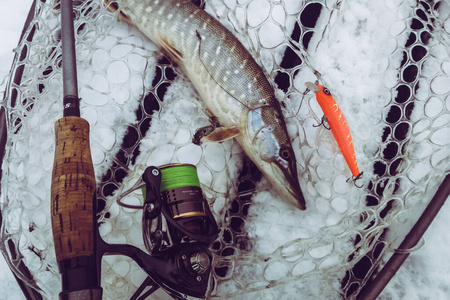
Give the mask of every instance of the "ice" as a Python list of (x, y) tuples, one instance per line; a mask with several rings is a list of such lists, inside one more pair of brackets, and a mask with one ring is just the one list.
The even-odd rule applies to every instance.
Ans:
[(173, 141), (174, 144), (183, 145), (188, 143), (192, 138), (191, 139), (191, 134), (189, 128), (186, 126), (181, 126), (176, 135)]
[(308, 253), (314, 258), (323, 258), (331, 254), (333, 249), (333, 244), (327, 244), (317, 247), (313, 248), (308, 250)]
[(406, 28), (406, 26), (405, 21), (401, 20), (396, 22), (391, 26), (390, 31), (391, 35), (396, 36), (401, 34)]
[(423, 74), (428, 77), (432, 77), (438, 73), (439, 71), (439, 64), (438, 60), (432, 58), (429, 58), (423, 63), (422, 68)]
[(259, 32), (259, 38), (262, 46), (269, 49), (274, 48), (280, 45), (284, 41), (284, 37), (282, 29), (277, 25), (273, 23), (264, 23), (266, 24), (262, 25), (258, 32)]
[(213, 185), (212, 189), (218, 193), (221, 193), (226, 194), (228, 191), (228, 185), (229, 187), (228, 179), (226, 175), (222, 173), (219, 173), (216, 177), (214, 181), (214, 185)]
[(147, 60), (139, 54), (132, 53), (127, 56), (127, 60), (130, 67), (133, 70), (140, 73), (144, 72), (144, 71), (147, 66)]
[(294, 14), (294, 15), (299, 13), (302, 7), (302, 3), (296, 0), (285, 0), (283, 3), (286, 10), (289, 14)]
[(286, 18), (285, 11), (282, 5), (274, 5), (273, 9), (272, 10), (272, 17), (274, 20), (276, 22), (281, 25), (284, 25), (285, 23)]
[(432, 134), (430, 140), (434, 143), (441, 146), (446, 146), (450, 144), (450, 128), (440, 128)]
[(193, 144), (189, 144), (181, 148), (176, 152), (178, 161), (196, 165), (200, 160), (202, 155), (202, 149), (200, 146)]
[[(117, 38), (113, 36), (111, 36), (116, 32), (119, 30), (114, 30), (109, 33), (112, 35), (102, 37), (98, 40), (95, 42), (99, 45), (98, 46), (104, 49), (110, 49), (115, 45), (117, 44)], [(106, 55), (106, 57), (109, 57), (109, 55)]]
[(134, 286), (139, 287), (142, 283), (145, 278), (147, 278), (148, 275), (142, 270), (140, 269), (133, 271), (130, 277), (131, 281)]
[(237, 7), (236, 10), (236, 18), (238, 23), (238, 27), (241, 28), (245, 28), (246, 23), (245, 25), (246, 15), (245, 17), (246, 12), (244, 8), (241, 7)]
[(173, 155), (174, 157), (175, 146), (169, 144), (167, 145), (163, 145), (155, 149), (149, 157), (147, 163), (147, 165), (151, 165), (158, 166), (167, 164), (171, 162), (172, 162)]
[(186, 123), (193, 119), (197, 114), (198, 116), (198, 108), (196, 104), (191, 101), (184, 99), (178, 99), (174, 106), (175, 114), (178, 118), (178, 119), (184, 123)]
[(92, 81), (89, 85), (95, 90), (101, 93), (105, 93), (109, 91), (109, 84), (107, 79), (104, 75), (100, 74), (95, 74), (92, 79)]
[(450, 92), (450, 79), (449, 77), (439, 76), (433, 79), (431, 83), (431, 87), (432, 91), (439, 95), (441, 95), (446, 94)]
[(98, 119), (98, 114), (96, 110), (91, 107), (83, 107), (81, 110), (81, 117), (88, 121), (91, 128), (95, 126), (96, 126)]
[(108, 64), (109, 56), (106, 50), (102, 49), (98, 49), (96, 50), (95, 50), (92, 56), (92, 64), (91, 64), (94, 71), (100, 71), (104, 70), (107, 66)]
[(94, 165), (99, 165), (105, 158), (105, 154), (100, 148), (96, 147), (91, 147), (91, 155), (93, 162)]
[(123, 216), (119, 216), (118, 220), (117, 218), (115, 224), (116, 229), (121, 230), (127, 230), (131, 228), (133, 223), (133, 221), (131, 217), (127, 215)]
[(445, 114), (436, 118), (432, 125), (433, 128), (438, 128), (444, 126), (450, 122), (450, 114)]
[(90, 105), (98, 106), (102, 106), (109, 102), (109, 98), (107, 95), (100, 93), (91, 89), (82, 87), (79, 92), (79, 95), (83, 101)]
[(431, 97), (427, 102), (425, 106), (425, 114), (430, 117), (433, 117), (441, 113), (441, 112), (443, 108), (443, 104), (441, 100), (436, 97)]
[(216, 214), (220, 214), (222, 212), (225, 205), (227, 201), (227, 199), (223, 197), (217, 197), (212, 207), (212, 211), (216, 213)]
[(119, 262), (112, 264), (112, 268), (117, 272), (118, 272), (119, 275), (123, 277), (126, 276), (130, 269), (130, 263), (126, 261), (119, 261)]
[(289, 233), (289, 228), (281, 224), (277, 224), (270, 226), (268, 232), (268, 238), (272, 239), (274, 243), (278, 244), (279, 245), (281, 241), (282, 243), (282, 245), (285, 240), (285, 236), (288, 231)]
[(316, 268), (316, 265), (310, 260), (302, 260), (294, 266), (292, 272), (294, 276), (297, 276), (308, 273), (312, 271)]
[(128, 241), (127, 240), (126, 236), (122, 233), (120, 233), (113, 231), (112, 233), (107, 236), (105, 240), (107, 243), (114, 244), (124, 244)]
[(272, 56), (271, 52), (265, 49), (262, 49), (260, 53), (261, 57), (261, 61), (264, 67), (268, 73), (271, 73), (273, 69), (274, 65), (273, 57)]
[(143, 82), (143, 78), (142, 75), (138, 74), (133, 76), (132, 76), (130, 80), (130, 86), (131, 94), (134, 99), (140, 99), (143, 93), (144, 86)]
[[(96, 133), (91, 135), (91, 139), (95, 140), (95, 141), (105, 149), (110, 150), (112, 149), (116, 142), (116, 134), (114, 130), (108, 127), (103, 127), (101, 128), (97, 128)], [(98, 160), (100, 159), (96, 159), (96, 161)], [(96, 158), (98, 157), (97, 155)]]
[(125, 57), (128, 54), (133, 50), (133, 46), (128, 44), (120, 44), (115, 46), (110, 50), (111, 52), (111, 57), (117, 59)]
[(47, 215), (43, 212), (41, 211), (35, 211), (32, 218), (34, 225), (35, 223), (37, 227), (41, 228), (45, 227), (48, 223)]
[(270, 3), (266, 0), (255, 0), (257, 1), (253, 1), (248, 5), (247, 14), (247, 21), (249, 25), (253, 27), (257, 27), (263, 23), (269, 16), (270, 10)]
[(256, 245), (255, 249), (259, 254), (264, 255), (268, 255), (272, 253), (277, 249), (277, 245), (272, 242), (273, 241), (262, 239), (257, 239), (256, 241)]
[(336, 197), (338, 198), (334, 198), (331, 202), (331, 207), (332, 205), (333, 209), (340, 213), (344, 213), (345, 212), (349, 209), (349, 205), (347, 200), (341, 197)]
[(428, 163), (422, 162), (417, 164), (414, 167), (409, 170), (408, 175), (408, 176), (413, 182), (418, 183), (425, 178), (430, 171), (430, 167)]
[(321, 162), (316, 168), (317, 176), (321, 179), (328, 182), (329, 181), (335, 177), (334, 169), (331, 167), (333, 166), (326, 162)]
[(348, 177), (342, 174), (335, 176), (333, 183), (333, 190), (338, 193), (341, 194), (345, 194), (349, 192), (350, 188), (350, 187), (347, 183)]
[(108, 67), (107, 68), (107, 73), (108, 79), (111, 83), (116, 84), (122, 84), (126, 82), (128, 80), (130, 72), (128, 66), (124, 62), (120, 61), (115, 61), (111, 63), (110, 63)]
[(442, 150), (435, 152), (431, 157), (431, 163), (434, 168), (440, 169), (444, 169), (448, 168), (449, 163), (446, 160), (447, 157), (448, 159), (449, 151), (446, 149), (442, 149)]
[(319, 266), (319, 269), (323, 271), (326, 271), (336, 267), (337, 266), (341, 265), (343, 263), (340, 257), (338, 256), (331, 256), (333, 257), (329, 257), (323, 260)]
[(112, 98), (117, 104), (122, 105), (129, 100), (130, 94), (129, 90), (127, 88), (120, 86), (116, 86), (111, 89)]
[(265, 271), (264, 270), (264, 275), (265, 279), (270, 281), (273, 280), (278, 280), (283, 278), (287, 275), (289, 271), (289, 267), (282, 263), (276, 262), (272, 264), (269, 264)]
[(217, 171), (222, 171), (225, 167), (226, 162), (225, 161), (225, 154), (223, 146), (219, 143), (207, 143), (205, 147), (203, 152), (204, 156), (206, 162), (212, 170)]

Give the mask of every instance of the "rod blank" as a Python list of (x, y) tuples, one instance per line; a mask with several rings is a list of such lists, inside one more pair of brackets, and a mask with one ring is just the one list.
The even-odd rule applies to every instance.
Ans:
[(63, 86), (64, 100), (64, 116), (80, 116), (78, 90), (75, 44), (73, 12), (73, 0), (60, 0), (61, 10), (61, 33), (62, 55)]

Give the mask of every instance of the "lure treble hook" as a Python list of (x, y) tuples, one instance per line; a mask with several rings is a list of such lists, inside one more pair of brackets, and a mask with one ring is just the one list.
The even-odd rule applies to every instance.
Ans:
[(363, 175), (364, 172), (360, 172), (358, 175), (354, 176), (351, 176), (353, 177), (347, 179), (346, 182), (353, 181), (354, 184), (357, 188), (361, 188), (365, 185), (364, 184), (360, 185), (356, 184), (356, 181), (362, 179)]
[(325, 129), (330, 130), (331, 130), (331, 127), (328, 125), (329, 126), (325, 125), (328, 124), (328, 120), (329, 119), (325, 116), (323, 116), (321, 120), (321, 123), (316, 125), (313, 124), (312, 126), (314, 127), (318, 127), (323, 126)]

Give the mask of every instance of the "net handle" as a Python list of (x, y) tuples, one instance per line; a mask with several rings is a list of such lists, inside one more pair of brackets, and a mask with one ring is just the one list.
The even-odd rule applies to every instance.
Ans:
[[(399, 249), (409, 249), (415, 246), (419, 242), (433, 220), (444, 204), (450, 193), (450, 175), (447, 175), (430, 202), (416, 223), (399, 247)], [(409, 252), (404, 252), (402, 253), (394, 253), (392, 256), (376, 277), (370, 282), (366, 284), (356, 298), (358, 300), (373, 300), (377, 298), (397, 272), (409, 255)]]

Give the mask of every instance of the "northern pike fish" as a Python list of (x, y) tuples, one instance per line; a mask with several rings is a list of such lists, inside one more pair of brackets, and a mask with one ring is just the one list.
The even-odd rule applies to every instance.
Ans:
[(123, 19), (136, 27), (163, 50), (181, 69), (191, 81), (208, 109), (222, 125), (205, 138), (206, 141), (221, 141), (232, 138), (236, 139), (249, 157), (258, 167), (282, 197), (302, 210), (306, 209), (305, 200), (299, 184), (296, 160), (279, 102), (274, 95), (274, 91), (261, 68), (246, 49), (234, 35), (210, 15), (187, 0), (121, 0), (117, 1)]

